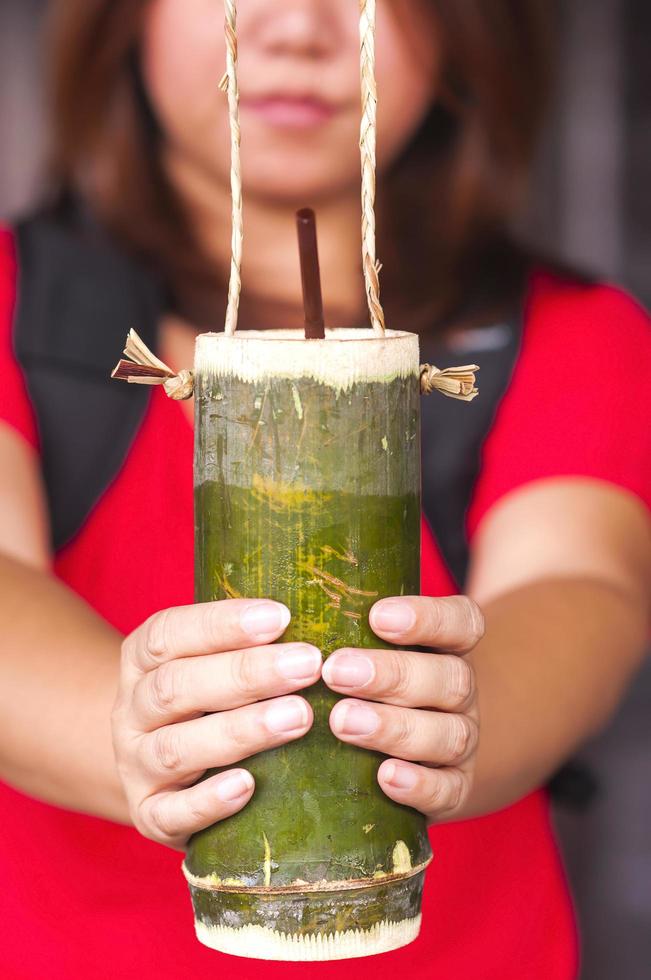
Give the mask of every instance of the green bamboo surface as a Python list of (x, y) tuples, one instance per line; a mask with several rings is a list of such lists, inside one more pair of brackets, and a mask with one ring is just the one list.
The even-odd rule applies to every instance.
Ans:
[[(308, 379), (269, 378), (253, 383), (204, 373), (196, 377), (195, 522), (196, 601), (263, 595), (286, 603), (293, 616), (283, 640), (304, 640), (321, 648), (324, 658), (341, 646), (386, 647), (370, 630), (367, 611), (379, 597), (419, 593), (420, 502), (419, 391), (417, 376), (355, 384), (346, 392)], [(302, 739), (242, 761), (256, 779), (255, 795), (242, 811), (191, 838), (186, 857), (186, 871), (212, 885), (207, 890), (191, 882), (195, 911), (204, 922), (253, 922), (266, 888), (265, 915), (278, 930), (300, 931), (360, 928), (384, 916), (409, 917), (420, 904), (422, 872), (396, 888), (386, 876), (407, 873), (432, 857), (423, 815), (388, 799), (375, 779), (383, 755), (343, 743), (330, 732), (327, 718), (338, 697), (321, 682), (302, 692), (314, 709), (314, 725)], [(297, 885), (315, 886), (347, 882), (347, 891), (297, 894)], [(291, 888), (291, 895), (272, 890)]]

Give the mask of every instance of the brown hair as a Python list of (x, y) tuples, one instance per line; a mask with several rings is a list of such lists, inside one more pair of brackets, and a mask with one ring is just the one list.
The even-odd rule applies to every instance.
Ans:
[[(378, 253), (383, 260), (382, 286), (388, 324), (415, 328), (460, 318), (480, 322), (511, 309), (522, 293), (527, 264), (525, 253), (514, 245), (508, 230), (527, 175), (549, 88), (550, 0), (431, 0), (443, 48), (444, 80), (431, 111), (410, 144), (378, 184)], [(141, 20), (148, 0), (61, 0), (55, 7), (52, 28), (52, 173), (58, 193), (80, 192), (124, 245), (152, 262), (172, 286), (178, 281), (214, 282), (214, 274), (195, 241), (184, 211), (161, 167), (159, 148), (161, 137), (137, 69)]]

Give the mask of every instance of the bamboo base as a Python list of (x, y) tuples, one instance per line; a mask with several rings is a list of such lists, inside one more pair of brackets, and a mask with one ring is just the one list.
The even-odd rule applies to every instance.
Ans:
[(412, 942), (419, 934), (421, 922), (421, 913), (414, 917), (400, 922), (381, 921), (367, 930), (349, 930), (329, 934), (303, 935), (291, 935), (259, 926), (247, 926), (238, 930), (222, 926), (210, 926), (199, 920), (195, 921), (196, 936), (202, 944), (218, 951), (239, 956), (271, 960), (296, 961), (323, 961), (368, 956), (397, 949)]
[(251, 958), (302, 961), (343, 959), (377, 954), (407, 945), (418, 936), (421, 920), (421, 905), (425, 865), (403, 876), (393, 876), (388, 880), (360, 882), (331, 882), (322, 890), (313, 886), (309, 889), (258, 888), (244, 889), (197, 886), (197, 880), (187, 874), (194, 907), (196, 936), (204, 945), (223, 952)]

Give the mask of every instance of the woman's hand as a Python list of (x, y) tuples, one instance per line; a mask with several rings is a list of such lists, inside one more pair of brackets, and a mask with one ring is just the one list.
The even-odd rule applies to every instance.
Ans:
[[(323, 661), (319, 649), (305, 643), (272, 644), (287, 627), (291, 615), (285, 605), (267, 600), (236, 599), (168, 609), (154, 615), (125, 639), (122, 648), (120, 687), (112, 714), (113, 745), (133, 824), (146, 837), (181, 850), (190, 835), (240, 810), (251, 798), (255, 783), (249, 771), (234, 765), (244, 758), (303, 736), (313, 724), (313, 710), (302, 696), (283, 696), (317, 682)], [(234, 766), (197, 783), (206, 768)]]
[(330, 714), (330, 727), (341, 740), (390, 755), (378, 768), (378, 781), (384, 792), (394, 800), (424, 812), (429, 822), (454, 818), (460, 811), (470, 791), (478, 739), (478, 711), (473, 669), (464, 657), (483, 636), (483, 617), (475, 602), (461, 595), (449, 598), (405, 597), (380, 600), (372, 608), (369, 619), (373, 631), (388, 642), (403, 645), (412, 644), (436, 648), (440, 653), (377, 649), (341, 649), (330, 654), (322, 669), (323, 679), (332, 690), (348, 696), (337, 703)]

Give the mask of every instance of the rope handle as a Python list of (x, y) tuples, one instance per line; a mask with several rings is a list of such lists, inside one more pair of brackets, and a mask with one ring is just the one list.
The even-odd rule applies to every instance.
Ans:
[[(360, 18), (359, 22), (360, 54), (361, 116), (359, 145), (361, 162), (361, 209), (362, 263), (367, 301), (372, 328), (376, 335), (383, 336), (385, 331), (384, 314), (379, 296), (379, 273), (381, 266), (376, 257), (376, 233), (375, 210), (376, 182), (376, 140), (377, 94), (375, 74), (375, 40), (376, 0), (360, 0)], [(231, 148), (230, 180), (232, 197), (232, 209), (231, 260), (227, 306), (225, 320), (225, 333), (232, 336), (236, 330), (241, 289), (241, 268), (243, 233), (241, 161), (240, 157), (241, 135), (239, 116), (239, 92), (237, 76), (237, 19), (236, 0), (224, 0), (224, 28), (226, 47), (226, 70), (219, 84), (220, 89), (227, 94)]]
[[(375, 218), (377, 98), (375, 71), (375, 44), (376, 0), (359, 0), (361, 119), (360, 127), (362, 264), (369, 315), (374, 335), (385, 336), (385, 318), (379, 295), (379, 274), (381, 266), (376, 257), (376, 223)], [(240, 151), (239, 92), (237, 73), (238, 48), (236, 0), (224, 0), (224, 28), (226, 47), (226, 70), (219, 83), (219, 88), (227, 94), (231, 151), (230, 170), (231, 200), (231, 258), (225, 326), (225, 335), (232, 336), (237, 328), (241, 282), (243, 227), (242, 185)], [(140, 384), (162, 385), (169, 397), (179, 401), (191, 397), (193, 390), (193, 372), (185, 369), (176, 374), (147, 348), (135, 331), (130, 330), (124, 351), (127, 360), (121, 359), (110, 377)], [(442, 369), (425, 363), (420, 369), (420, 384), (423, 395), (436, 390), (450, 397), (470, 402), (478, 393), (475, 383), (476, 364)]]

